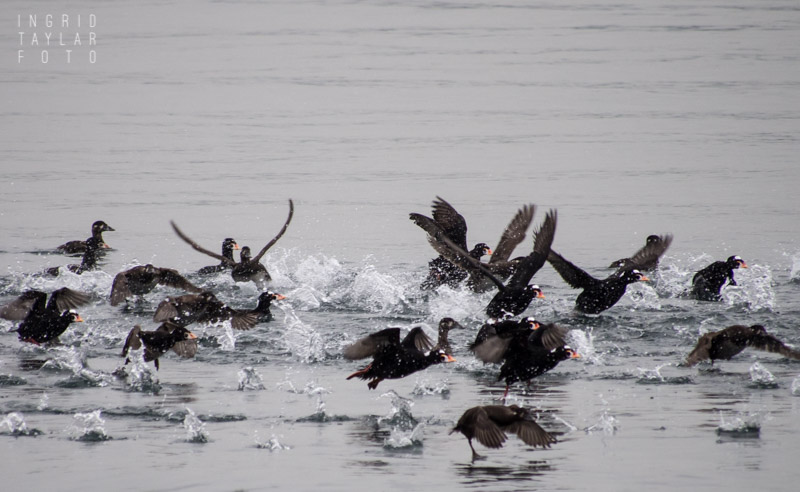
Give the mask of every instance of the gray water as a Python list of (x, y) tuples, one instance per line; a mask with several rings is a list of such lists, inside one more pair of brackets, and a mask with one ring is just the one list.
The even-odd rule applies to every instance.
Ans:
[[(796, 487), (800, 404), (800, 363), (749, 350), (730, 362), (678, 368), (700, 334), (734, 324), (761, 323), (787, 343), (799, 345), (800, 235), (797, 231), (800, 9), (795, 1), (732, 1), (721, 2), (189, 2), (4, 2), (0, 7), (2, 56), (0, 303), (8, 302), (27, 289), (76, 288), (94, 296), (57, 348), (23, 345), (12, 332), (0, 336), (0, 459), (10, 490), (310, 490), (467, 489), (476, 490), (792, 490)], [(548, 295), (525, 313), (567, 326), (582, 359), (564, 362), (529, 388), (516, 384), (508, 401), (536, 408), (539, 422), (560, 441), (548, 450), (527, 448), (513, 437), (500, 451), (475, 446), (487, 459), (473, 463), (464, 437), (447, 433), (466, 408), (495, 402), (504, 389), (494, 366), (483, 366), (467, 350), (491, 295), (446, 288), (427, 294), (417, 288), (434, 253), (407, 213), (426, 212), (436, 194), (453, 203), (469, 222), (469, 241), (494, 243), (522, 203), (538, 204), (537, 225), (550, 207), (559, 211), (555, 250), (598, 277), (610, 273), (603, 266), (638, 249), (649, 233), (674, 233), (655, 286), (635, 285), (618, 305), (594, 318), (573, 314), (574, 292), (547, 265), (534, 278)], [(190, 273), (215, 262), (184, 245), (168, 227), (173, 219), (194, 239), (215, 251), (225, 236), (259, 249), (282, 225), (290, 197), (297, 209), (289, 231), (264, 259), (274, 279), (269, 288), (289, 298), (273, 308), (276, 321), (240, 334), (224, 324), (192, 327), (202, 343), (196, 359), (162, 358), (162, 367), (127, 366), (127, 377), (114, 377), (124, 336), (137, 323), (153, 330), (152, 310), (171, 290), (157, 289), (133, 312), (110, 307), (106, 300), (116, 272), (148, 262)], [(365, 382), (344, 378), (365, 364), (341, 359), (343, 345), (388, 326), (424, 326), (431, 335), (442, 316), (453, 316), (468, 328), (451, 334), (458, 361), (367, 389)], [(52, 252), (59, 243), (88, 236), (90, 223), (102, 218), (117, 230), (104, 236), (112, 248), (98, 272), (49, 279), (36, 275), (41, 269), (80, 261)], [(749, 263), (718, 304), (679, 299), (695, 270), (736, 253)], [(198, 281), (234, 307), (253, 307), (258, 290), (222, 275)], [(67, 65), (65, 47), (53, 46), (41, 64), (42, 39), (48, 30), (84, 38)], [(42, 27), (47, 14), (82, 16), (82, 28)]]

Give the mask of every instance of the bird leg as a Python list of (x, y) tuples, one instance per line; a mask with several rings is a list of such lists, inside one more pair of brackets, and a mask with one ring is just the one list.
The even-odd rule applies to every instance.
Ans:
[(376, 389), (378, 385), (384, 378), (376, 378), (368, 383), (368, 388), (371, 389)]
[(346, 378), (348, 380), (354, 377), (359, 377), (366, 373), (366, 372), (370, 370), (371, 366), (371, 364), (369, 364), (369, 365), (362, 369), (352, 374)]
[(472, 461), (480, 460), (485, 458), (477, 453), (475, 450), (471, 441), (471, 439), (467, 439), (472, 452)]

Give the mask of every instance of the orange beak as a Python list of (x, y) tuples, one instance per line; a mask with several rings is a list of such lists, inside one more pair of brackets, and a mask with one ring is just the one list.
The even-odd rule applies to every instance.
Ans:
[(743, 261), (741, 261), (740, 264), (740, 268), (748, 268), (748, 265)]
[(443, 362), (456, 362), (456, 359), (450, 355), (446, 354), (443, 354), (444, 359)]
[(537, 322), (534, 322), (533, 327), (532, 325), (532, 330), (536, 330), (540, 328), (541, 325)]
[(542, 291), (539, 291), (536, 297), (539, 298), (545, 298), (545, 296)]
[(643, 275), (641, 275), (639, 279), (641, 281), (649, 281), (651, 280), (647, 277)]
[(197, 337), (194, 333), (190, 332), (188, 334), (188, 339), (197, 339)]
[(580, 354), (576, 352), (572, 352), (571, 356), (569, 357), (572, 359), (576, 359), (581, 358)]
[(490, 249), (487, 249), (487, 253), (485, 254), (490, 255), (494, 254), (492, 253), (494, 252)]
[(286, 296), (280, 294), (276, 294), (275, 300), (285, 300), (286, 298)]
[(102, 248), (107, 249), (111, 249), (111, 248), (107, 243), (103, 243), (103, 244)]
[(76, 312), (76, 318), (73, 320), (76, 322), (84, 322), (84, 321)]
[(236, 243), (233, 244), (233, 249), (236, 250), (240, 250), (240, 248), (238, 244)]

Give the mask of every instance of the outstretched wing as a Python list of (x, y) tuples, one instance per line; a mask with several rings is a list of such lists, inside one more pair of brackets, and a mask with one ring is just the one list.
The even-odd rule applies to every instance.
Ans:
[(126, 272), (120, 272), (115, 277), (112, 283), (110, 298), (110, 302), (111, 306), (115, 306), (124, 301), (132, 295), (128, 283)]
[(587, 288), (595, 285), (601, 282), (580, 268), (573, 264), (551, 249), (547, 258), (547, 260), (560, 275), (567, 284), (574, 288)]
[(507, 261), (514, 250), (524, 239), (526, 232), (532, 221), (535, 211), (535, 205), (531, 204), (527, 204), (520, 209), (506, 228), (503, 233), (497, 246), (494, 250), (489, 262), (490, 265), (501, 261)]
[(434, 221), (438, 224), (447, 236), (456, 244), (464, 250), (468, 249), (466, 240), (467, 236), (467, 225), (463, 216), (456, 211), (454, 207), (442, 198), (437, 196), (432, 205), (432, 212)]
[(0, 308), (0, 318), (9, 320), (20, 321), (25, 319), (38, 302), (37, 310), (45, 311), (47, 294), (43, 292), (34, 290), (29, 290), (20, 295), (18, 298)]
[(780, 354), (786, 357), (796, 359), (800, 359), (800, 351), (797, 351), (789, 347), (772, 335), (766, 333), (752, 336), (748, 339), (747, 344), (750, 347), (761, 350)]
[(269, 242), (264, 246), (256, 256), (252, 258), (251, 262), (259, 262), (261, 258), (282, 236), (286, 231), (292, 219), (294, 210), (293, 201), (289, 198), (289, 213), (284, 225), (276, 236)]
[(568, 328), (559, 326), (552, 324), (542, 325), (531, 334), (529, 338), (529, 343), (533, 345), (538, 345), (542, 346), (548, 350), (552, 350), (565, 345), (565, 338), (569, 331)]
[(164, 285), (192, 292), (199, 293), (203, 290), (197, 287), (177, 272), (177, 270), (165, 268), (160, 268), (159, 270), (160, 274), (158, 284)]
[(400, 328), (386, 328), (386, 329), (376, 332), (362, 338), (350, 345), (344, 348), (343, 355), (346, 359), (353, 360), (367, 358), (375, 355), (379, 349), (387, 345), (400, 345)]
[(234, 266), (236, 262), (219, 254), (206, 249), (184, 234), (177, 226), (174, 221), (170, 221), (171, 226), (177, 235), (194, 249), (200, 252), (217, 259), (229, 266)]
[(415, 349), (424, 352), (431, 350), (433, 347), (433, 341), (426, 335), (421, 327), (413, 327), (401, 343), (406, 349)]
[(472, 273), (479, 273), (484, 275), (497, 285), (500, 290), (505, 289), (503, 282), (498, 278), (479, 260), (474, 258), (466, 251), (449, 238), (438, 224), (432, 219), (423, 215), (415, 213), (410, 213), (409, 218), (428, 233), (428, 238), (429, 242), (434, 249), (452, 263)]
[(655, 267), (659, 259), (669, 247), (673, 239), (673, 235), (667, 234), (668, 235), (658, 236), (658, 240), (650, 241), (638, 251), (630, 258), (622, 261), (621, 264), (614, 264), (619, 267), (619, 270), (633, 270), (631, 269), (648, 270)]
[(503, 444), (507, 439), (505, 434), (495, 422), (490, 419), (486, 411), (480, 406), (470, 410), (475, 410), (475, 438), (483, 445), (490, 448), (501, 448)]
[(536, 446), (549, 447), (551, 443), (557, 442), (556, 439), (535, 422), (531, 420), (524, 420), (520, 421), (516, 421), (503, 429), (509, 432), (514, 433), (525, 443), (532, 446)]
[(554, 237), (557, 221), (557, 213), (554, 209), (547, 213), (544, 221), (538, 230), (534, 234), (535, 240), (533, 250), (528, 256), (523, 258), (518, 265), (515, 272), (509, 281), (509, 286), (520, 289), (525, 287), (536, 272), (538, 272), (547, 260)]

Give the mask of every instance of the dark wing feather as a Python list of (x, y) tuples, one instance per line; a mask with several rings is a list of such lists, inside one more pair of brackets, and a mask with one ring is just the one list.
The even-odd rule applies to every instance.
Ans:
[(159, 270), (159, 284), (181, 289), (192, 292), (200, 293), (202, 290), (194, 285), (181, 275), (175, 269), (161, 268)]
[(261, 258), (282, 236), (286, 231), (292, 219), (294, 210), (293, 201), (289, 198), (289, 213), (284, 225), (276, 236), (269, 242), (264, 246), (256, 256), (252, 258), (251, 262), (259, 262)]
[(110, 305), (115, 306), (124, 301), (132, 294), (129, 287), (126, 272), (120, 272), (115, 277), (112, 283), (112, 286), (110, 298)]
[(196, 355), (198, 348), (197, 339), (191, 339), (189, 340), (183, 340), (175, 343), (172, 347), (173, 352), (174, 352), (181, 357), (186, 358), (192, 358)]
[(524, 240), (526, 232), (532, 221), (535, 211), (535, 205), (529, 204), (519, 209), (517, 213), (504, 231), (497, 246), (494, 251), (489, 261), (489, 265), (502, 261), (507, 261), (516, 247)]
[(42, 311), (45, 309), (47, 294), (41, 291), (29, 290), (20, 295), (17, 299), (0, 308), (0, 318), (16, 321), (20, 321), (25, 319), (31, 311), (36, 303), (41, 303), (37, 309)]
[(533, 251), (518, 264), (515, 272), (509, 281), (509, 287), (520, 289), (525, 287), (536, 272), (538, 272), (547, 260), (554, 237), (557, 221), (557, 213), (554, 209), (547, 213), (544, 221), (538, 230), (534, 234), (535, 241)]
[(629, 270), (633, 269), (646, 270), (653, 268), (664, 253), (669, 247), (673, 239), (672, 235), (668, 234), (663, 236), (659, 236), (659, 240), (648, 243), (639, 250), (630, 258), (620, 266), (620, 270)]
[(71, 309), (75, 309), (88, 303), (90, 299), (90, 295), (64, 287), (55, 291), (51, 295), (51, 302), (55, 302), (57, 307), (60, 312)]
[(552, 350), (565, 345), (565, 338), (569, 331), (568, 328), (551, 324), (542, 326), (533, 332), (529, 338), (530, 342), (533, 344), (539, 344), (548, 350)]
[(428, 351), (432, 349), (434, 344), (432, 340), (427, 336), (421, 327), (413, 327), (401, 342), (401, 345), (408, 349), (416, 349), (422, 352)]
[(549, 447), (551, 443), (555, 443), (556, 439), (548, 433), (540, 426), (536, 422), (529, 420), (516, 421), (503, 429), (509, 432), (514, 433), (525, 443), (532, 446), (536, 446)]
[(501, 291), (505, 289), (503, 282), (494, 275), (483, 263), (469, 255), (469, 253), (459, 246), (447, 236), (438, 224), (433, 220), (420, 214), (413, 213), (408, 217), (424, 230), (428, 233), (429, 242), (436, 251), (454, 264), (468, 271), (472, 274), (482, 274), (494, 282)]
[(177, 309), (173, 303), (171, 299), (167, 298), (159, 303), (154, 314), (153, 321), (158, 322), (162, 322), (177, 317), (179, 313)]
[(773, 336), (767, 333), (763, 334), (754, 335), (748, 338), (747, 343), (748, 346), (756, 349), (782, 354), (783, 356), (795, 359), (800, 359), (800, 352), (792, 349)]
[(346, 359), (353, 360), (361, 359), (373, 356), (381, 348), (387, 345), (400, 345), (400, 328), (388, 328), (369, 335), (358, 340), (352, 344), (344, 348), (343, 355)]
[(687, 366), (692, 366), (702, 361), (710, 358), (710, 349), (711, 349), (714, 337), (719, 332), (709, 332), (700, 337), (695, 347), (688, 356), (684, 364)]
[(245, 331), (250, 329), (254, 327), (258, 322), (258, 315), (254, 313), (246, 312), (235, 312), (232, 316), (231, 321), (231, 325), (233, 329)]
[(139, 325), (135, 325), (133, 329), (129, 333), (125, 341), (121, 355), (121, 356), (125, 357), (130, 350), (137, 350), (141, 348), (142, 344), (138, 334), (141, 332), (141, 328)]
[(233, 266), (236, 265), (236, 262), (219, 254), (206, 249), (201, 246), (182, 232), (175, 223), (174, 221), (170, 221), (171, 226), (177, 235), (194, 249), (200, 252), (217, 259), (229, 266)]
[(547, 258), (547, 260), (560, 275), (567, 284), (574, 288), (589, 288), (601, 282), (580, 268), (573, 264), (551, 249)]
[(475, 438), (483, 445), (490, 448), (501, 448), (503, 443), (506, 441), (506, 436), (499, 426), (489, 418), (487, 412), (481, 407), (477, 407), (477, 411), (475, 417)]
[(502, 337), (495, 335), (488, 338), (482, 342), (474, 346), (473, 351), (475, 357), (485, 363), (500, 363), (504, 358), (506, 351), (512, 340), (511, 338)]
[(467, 241), (467, 225), (463, 216), (457, 212), (453, 206), (439, 196), (437, 196), (432, 205), (432, 212), (433, 218), (451, 240), (464, 250), (468, 250)]

